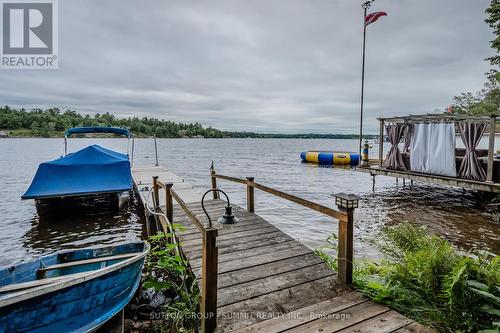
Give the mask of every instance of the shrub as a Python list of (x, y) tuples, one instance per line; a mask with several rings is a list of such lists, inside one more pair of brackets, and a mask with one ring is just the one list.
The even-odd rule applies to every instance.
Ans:
[[(355, 263), (353, 281), (356, 287), (373, 300), (384, 304), (424, 324), (432, 326), (443, 332), (475, 332), (481, 330), (485, 332), (499, 332), (500, 326), (500, 258), (491, 254), (481, 253), (473, 257), (462, 255), (447, 241), (436, 236), (427, 236), (426, 229), (405, 222), (398, 225), (384, 228), (376, 245), (385, 258), (380, 260), (363, 260)], [(318, 250), (324, 255), (324, 250)]]
[[(174, 294), (175, 296), (172, 302), (164, 305), (164, 315), (161, 323), (157, 325), (156, 330), (162, 332), (171, 331), (174, 327), (177, 332), (195, 332), (199, 326), (198, 319), (200, 293), (198, 288), (196, 279), (189, 269), (189, 264), (179, 252), (177, 245), (168, 241), (175, 235), (171, 234), (160, 233), (149, 238), (151, 245), (151, 250), (146, 262), (146, 277), (142, 287), (146, 289), (150, 288), (158, 292)], [(182, 226), (178, 225), (173, 225), (178, 231)]]

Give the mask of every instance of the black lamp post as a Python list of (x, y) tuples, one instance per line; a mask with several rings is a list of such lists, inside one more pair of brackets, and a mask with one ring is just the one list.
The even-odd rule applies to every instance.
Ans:
[(226, 198), (227, 202), (227, 206), (225, 208), (225, 212), (222, 217), (218, 218), (218, 223), (225, 225), (233, 225), (238, 223), (239, 219), (235, 217), (233, 213), (232, 212), (232, 206), (230, 205), (230, 201), (226, 193), (223, 191), (217, 188), (214, 189), (211, 189), (205, 192), (202, 198), (201, 202), (202, 208), (208, 219), (209, 223), (209, 229), (210, 227), (211, 229), (212, 225), (211, 219), (206, 209), (205, 210), (204, 201), (205, 197), (208, 193), (215, 192), (219, 192), (223, 194)]

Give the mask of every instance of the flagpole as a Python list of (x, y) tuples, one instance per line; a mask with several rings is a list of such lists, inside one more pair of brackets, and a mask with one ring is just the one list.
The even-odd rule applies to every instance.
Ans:
[(364, 10), (363, 23), (363, 36), (362, 59), (362, 75), (361, 96), (360, 119), (359, 139), (359, 143), (358, 147), (359, 151), (359, 164), (361, 164), (362, 138), (363, 136), (363, 118), (364, 96), (364, 92), (365, 70), (365, 61), (366, 39), (366, 24), (365, 20), (367, 13), (367, 11), (371, 4), (375, 0), (370, 0), (361, 5)]

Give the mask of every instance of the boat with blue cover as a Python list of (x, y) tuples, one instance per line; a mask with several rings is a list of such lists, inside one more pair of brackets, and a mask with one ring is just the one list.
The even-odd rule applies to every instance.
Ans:
[(54, 211), (54, 207), (72, 208), (79, 205), (84, 205), (86, 199), (99, 199), (105, 202), (116, 201), (118, 207), (121, 193), (130, 191), (132, 187), (132, 179), (127, 145), (127, 155), (96, 145), (91, 145), (75, 152), (67, 154), (67, 138), (75, 134), (98, 133), (107, 133), (123, 135), (130, 139), (132, 135), (127, 129), (100, 127), (80, 127), (70, 129), (65, 133), (64, 144), (64, 156), (57, 159), (40, 164), (32, 182), (22, 199), (35, 199), (39, 213), (45, 213), (49, 211)]
[(140, 283), (144, 261), (150, 246), (142, 242), (134, 242), (111, 247), (91, 248), (65, 251), (50, 255), (28, 262), (12, 266), (0, 268), (0, 332), (32, 332), (36, 333), (83, 332), (93, 331), (121, 311), (132, 298)]

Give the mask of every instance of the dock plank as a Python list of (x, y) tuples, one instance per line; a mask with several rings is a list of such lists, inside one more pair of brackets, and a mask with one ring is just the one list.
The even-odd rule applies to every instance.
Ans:
[(260, 332), (271, 333), (276, 333), (286, 331), (314, 320), (321, 315), (338, 312), (361, 303), (369, 301), (368, 299), (358, 292), (353, 291), (341, 296), (336, 297), (287, 313), (283, 315), (284, 321), (281, 317), (276, 317), (269, 320), (260, 322), (256, 324), (245, 327), (233, 332), (242, 333)]
[[(252, 266), (262, 263), (285, 259), (291, 257), (311, 253), (311, 250), (303, 245), (293, 241), (289, 241), (276, 245), (269, 245), (247, 251), (243, 251), (219, 255), (219, 273), (235, 270)], [(195, 259), (190, 261), (190, 265), (194, 269), (201, 267), (201, 259)]]
[(329, 313), (321, 318), (307, 323), (287, 331), (289, 332), (296, 333), (312, 332), (333, 333), (370, 319), (376, 316), (390, 311), (390, 309), (383, 305), (372, 302), (363, 302), (352, 307), (333, 313)]
[[(241, 241), (235, 242), (235, 240), (231, 240), (223, 241), (219, 243), (219, 254), (223, 254), (236, 252), (249, 250), (258, 248), (264, 246), (278, 244), (294, 240), (289, 236), (279, 232), (274, 232), (264, 235), (257, 235), (251, 238), (247, 238), (245, 241)], [(201, 244), (197, 245), (183, 247), (183, 251), (190, 260), (194, 259), (201, 258), (202, 255), (201, 250)]]
[(321, 279), (309, 282), (289, 288), (242, 301), (227, 306), (219, 307), (218, 311), (221, 319), (218, 322), (219, 329), (223, 332), (227, 332), (239, 329), (259, 322), (266, 321), (289, 312), (341, 295), (346, 292), (346, 286), (333, 277), (329, 276)]
[[(238, 284), (228, 287), (219, 289), (218, 294), (218, 306), (223, 306), (235, 303), (247, 299), (271, 293), (295, 286), (312, 281), (331, 276), (334, 276), (334, 272), (322, 262), (313, 266), (309, 266), (286, 272), (273, 275), (269, 275), (265, 277), (251, 281)], [(232, 274), (237, 276), (239, 271)]]
[(395, 311), (391, 310), (368, 320), (347, 328), (338, 332), (347, 333), (370, 333), (372, 332), (389, 333), (404, 327), (413, 322), (412, 320), (400, 314)]
[[(256, 228), (255, 227), (249, 230), (236, 230), (230, 233), (222, 233), (218, 236), (219, 246), (222, 241), (227, 241), (231, 240), (236, 242), (240, 241), (244, 241), (252, 237), (257, 237), (260, 235), (278, 232), (280, 232), (277, 228), (268, 224), (263, 224)], [(194, 245), (200, 245), (202, 242), (202, 238), (201, 234), (192, 235), (192, 234), (187, 237), (179, 237), (184, 246), (188, 247)]]
[[(313, 253), (308, 253), (303, 255), (282, 260), (274, 260), (270, 262), (263, 262), (260, 260), (249, 260), (247, 265), (233, 266), (233, 270), (229, 271), (224, 267), (218, 270), (219, 274), (218, 279), (218, 289), (223, 288), (267, 277), (272, 276), (286, 272), (293, 271), (305, 267), (314, 266), (324, 262)], [(197, 278), (201, 278), (201, 267), (194, 270), (193, 271)], [(260, 259), (259, 257), (251, 259)]]
[(432, 328), (425, 326), (415, 322), (412, 322), (406, 326), (395, 331), (393, 332), (402, 333), (430, 333), (435, 332)]

